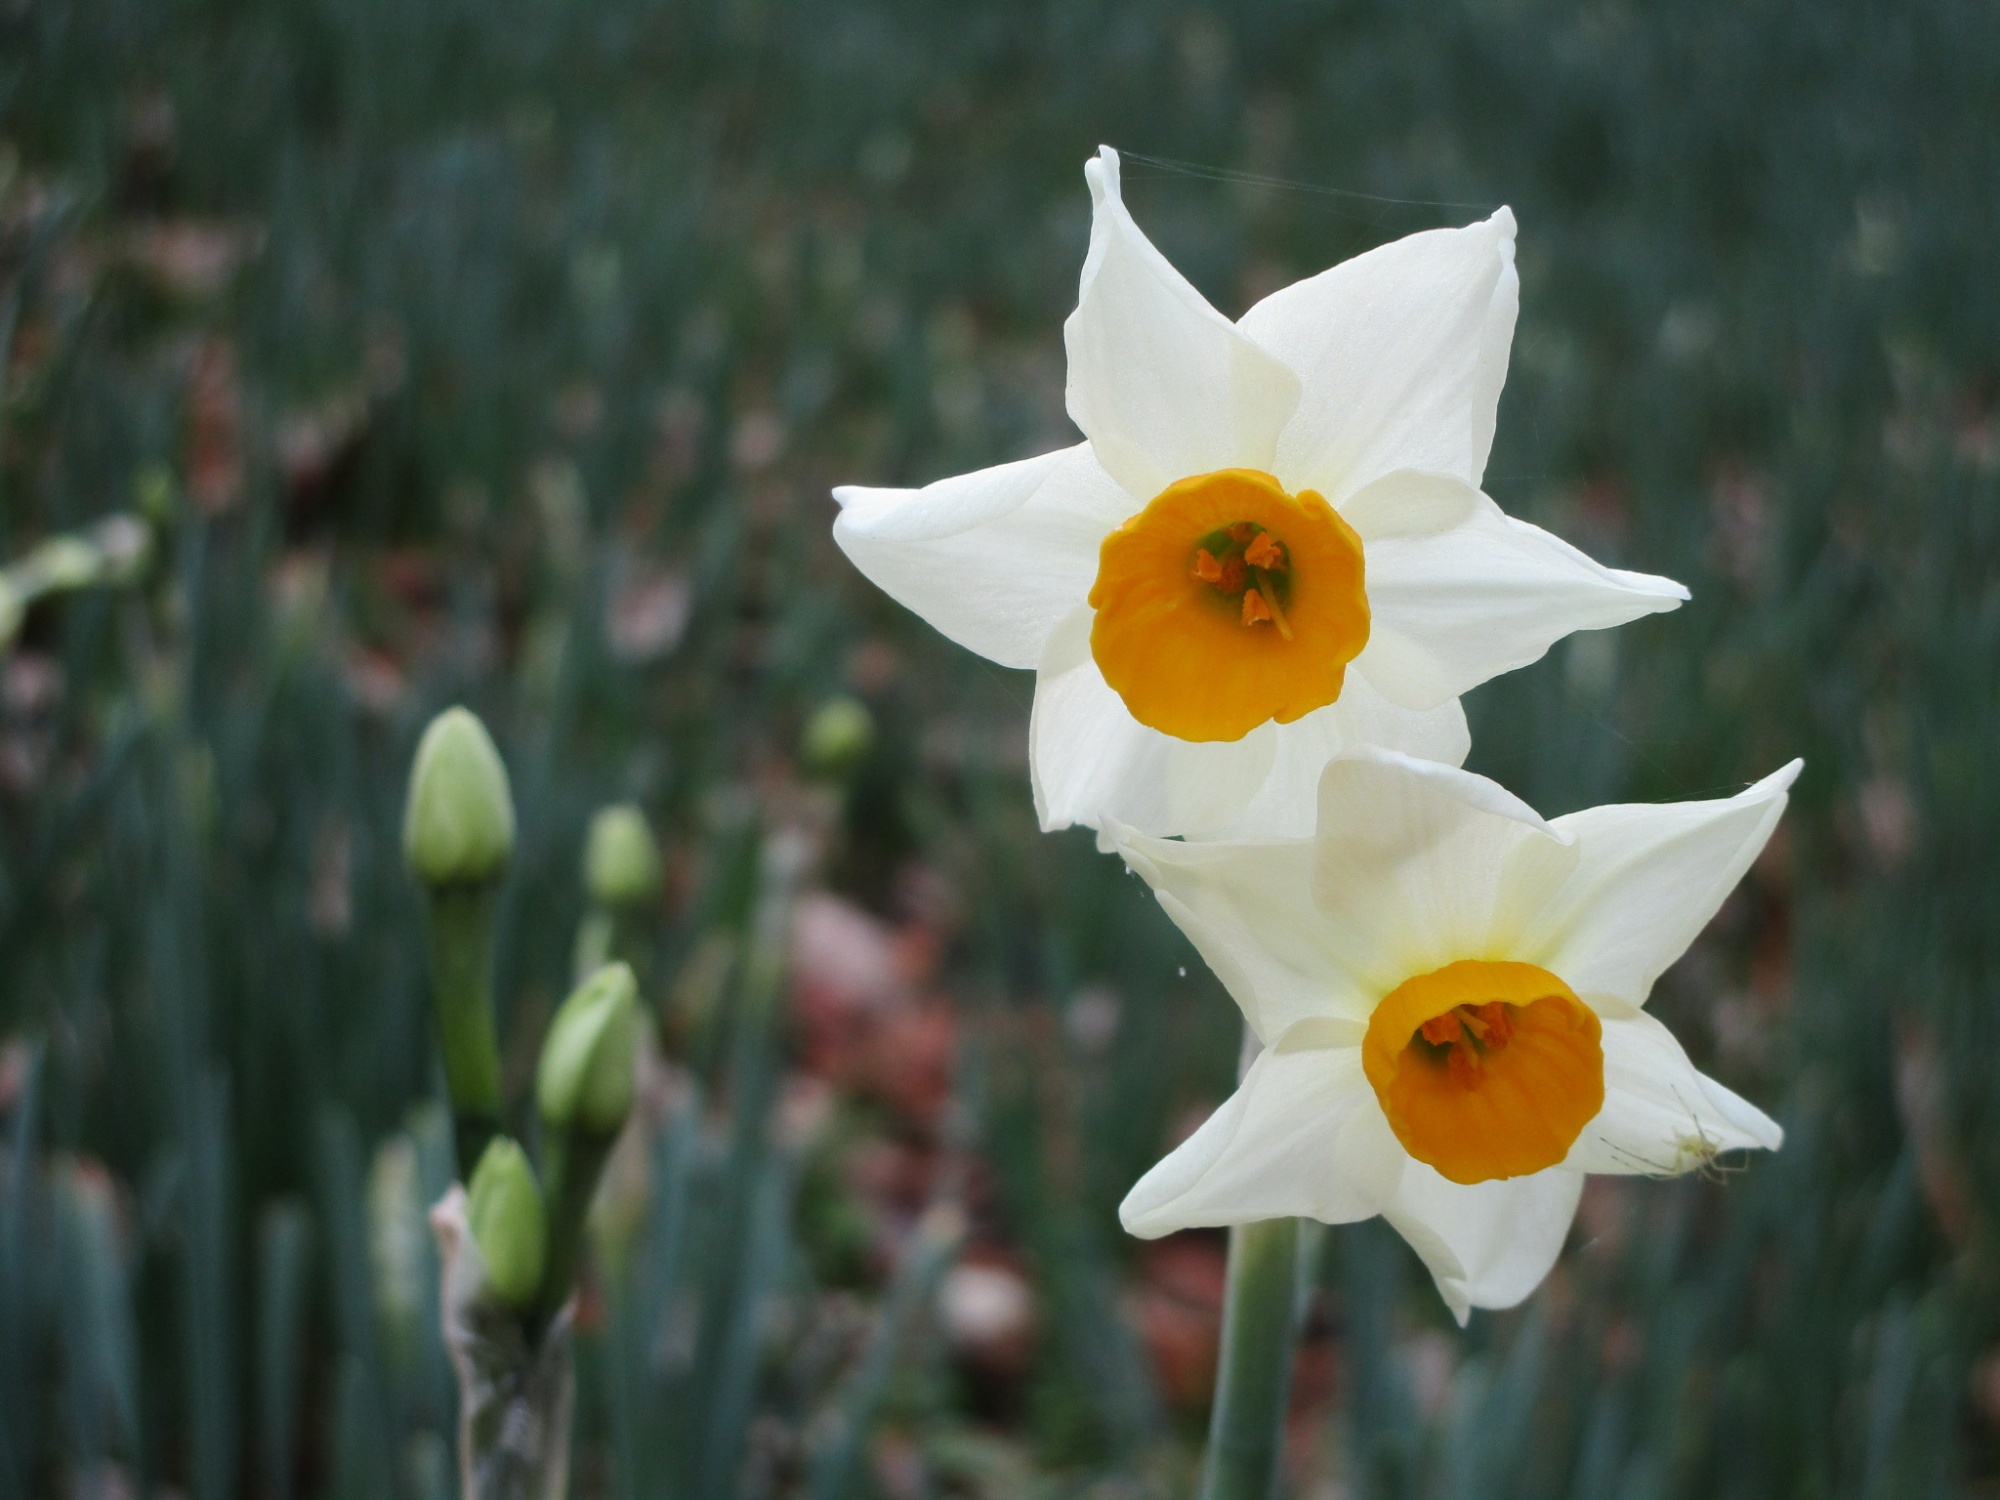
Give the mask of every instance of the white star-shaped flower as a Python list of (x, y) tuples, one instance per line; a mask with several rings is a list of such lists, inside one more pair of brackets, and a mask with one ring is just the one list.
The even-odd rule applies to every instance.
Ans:
[(1120, 1207), (1125, 1228), (1147, 1238), (1189, 1228), (1301, 1215), (1339, 1224), (1383, 1214), (1423, 1257), (1453, 1313), (1517, 1304), (1546, 1276), (1566, 1236), (1586, 1173), (1677, 1175), (1739, 1148), (1777, 1149), (1783, 1133), (1764, 1113), (1696, 1070), (1670, 1032), (1642, 1009), (1657, 977), (1688, 947), (1763, 847), (1782, 813), (1798, 761), (1728, 800), (1598, 807), (1547, 821), (1493, 782), (1458, 769), (1376, 749), (1334, 759), (1321, 780), (1316, 836), (1296, 841), (1195, 843), (1147, 838), (1112, 825), (1107, 835), (1224, 982), (1264, 1046), (1234, 1093), (1194, 1134), (1143, 1177)]
[(1687, 593), (1671, 580), (1606, 568), (1547, 532), (1506, 516), (1480, 489), (1519, 298), (1509, 211), (1463, 229), (1417, 233), (1272, 294), (1234, 324), (1213, 309), (1141, 233), (1120, 201), (1118, 156), (1106, 148), (1085, 169), (1096, 207), (1077, 309), (1067, 321), (1068, 410), (1087, 440), (1071, 448), (906, 490), (841, 487), (835, 539), (863, 573), (952, 639), (1001, 664), (1038, 672), (1030, 736), (1034, 792), (1044, 828), (1119, 823), (1161, 836), (1302, 836), (1309, 833), (1319, 771), (1343, 749), (1374, 744), (1457, 765), (1469, 746), (1458, 693), (1540, 657), (1557, 638), (1675, 607)]

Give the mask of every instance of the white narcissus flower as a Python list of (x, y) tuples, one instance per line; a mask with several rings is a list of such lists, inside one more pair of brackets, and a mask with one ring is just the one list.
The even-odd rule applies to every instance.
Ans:
[(1780, 1146), (1782, 1131), (1762, 1112), (1695, 1069), (1669, 1031), (1642, 1009), (1658, 975), (1684, 952), (1771, 836), (1799, 761), (1728, 800), (1597, 807), (1547, 822), (1495, 783), (1461, 770), (1378, 750), (1336, 758), (1322, 776), (1315, 838), (1267, 843), (1182, 843), (1111, 830), (1113, 842), (1235, 996), (1263, 1047), (1235, 1092), (1193, 1135), (1140, 1179), (1120, 1208), (1125, 1228), (1140, 1236), (1296, 1215), (1339, 1224), (1382, 1214), (1421, 1254), (1453, 1314), (1519, 1303), (1548, 1273), (1566, 1236), (1587, 1173), (1673, 1175), (1709, 1163), (1718, 1152)]
[(906, 490), (841, 487), (835, 539), (865, 575), (952, 639), (1003, 665), (1037, 670), (1030, 755), (1038, 811), (1045, 829), (1117, 822), (1153, 835), (1261, 837), (1309, 835), (1319, 770), (1342, 750), (1370, 743), (1457, 765), (1469, 746), (1457, 694), (1535, 660), (1558, 638), (1675, 607), (1687, 593), (1670, 580), (1603, 567), (1551, 534), (1507, 516), (1480, 490), (1519, 299), (1509, 211), (1463, 229), (1420, 232), (1267, 296), (1235, 324), (1216, 312), (1139, 231), (1120, 200), (1118, 156), (1107, 148), (1085, 167), (1096, 210), (1077, 308), (1066, 323), (1069, 413), (1087, 437), (1079, 446)]

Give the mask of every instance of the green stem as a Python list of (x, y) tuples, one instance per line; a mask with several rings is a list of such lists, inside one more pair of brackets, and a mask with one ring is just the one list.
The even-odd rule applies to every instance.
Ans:
[(579, 985), (616, 956), (618, 925), (615, 915), (603, 906), (591, 905), (579, 925), (573, 960), (573, 981)]
[(1298, 1273), (1301, 1241), (1299, 1221), (1288, 1217), (1236, 1226), (1231, 1232), (1217, 1389), (1211, 1419), (1202, 1500), (1268, 1500), (1275, 1493), (1298, 1324)]
[(549, 1132), (543, 1139), (543, 1182), (548, 1219), (548, 1240), (540, 1293), (529, 1319), (530, 1341), (537, 1341), (572, 1293), (581, 1258), (591, 1203), (604, 1165), (618, 1137), (579, 1131)]
[(468, 1182), (485, 1148), (500, 1128), (501, 1084), (492, 995), (492, 936), (495, 890), (489, 886), (446, 886), (429, 890), (428, 929), (435, 1010), (451, 1108), (460, 1180)]

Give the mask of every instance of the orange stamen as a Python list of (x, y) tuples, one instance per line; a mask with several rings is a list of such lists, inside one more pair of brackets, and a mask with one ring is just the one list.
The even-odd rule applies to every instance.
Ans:
[(1283, 549), (1275, 542), (1269, 532), (1260, 532), (1250, 543), (1244, 553), (1245, 561), (1254, 567), (1272, 571), (1284, 571), (1287, 565)]
[(1447, 1059), (1447, 1072), (1452, 1082), (1462, 1089), (1475, 1089), (1483, 1082), (1482, 1059), (1470, 1046), (1460, 1045), (1453, 1048)]
[(1245, 626), (1271, 622), (1275, 618), (1263, 594), (1256, 590), (1246, 590), (1243, 596), (1241, 620)]
[(1424, 1040), (1433, 1045), (1443, 1046), (1458, 1042), (1462, 1033), (1457, 1010), (1453, 1010), (1424, 1021), (1419, 1028)]
[(1488, 1050), (1498, 1050), (1505, 1047), (1514, 1035), (1514, 1024), (1506, 1004), (1496, 1001), (1479, 1006), (1473, 1014), (1477, 1019), (1475, 1024), (1469, 1016), (1468, 1023), (1476, 1025), (1476, 1034)]
[(1222, 564), (1205, 548), (1197, 548), (1195, 564), (1192, 576), (1204, 582), (1217, 585), (1223, 580), (1224, 572)]

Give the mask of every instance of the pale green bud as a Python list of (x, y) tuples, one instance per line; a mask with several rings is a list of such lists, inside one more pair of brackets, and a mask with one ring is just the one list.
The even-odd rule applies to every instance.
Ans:
[(19, 630), (25, 618), (27, 602), (10, 573), (0, 570), (0, 650), (9, 645)]
[(656, 841), (642, 811), (631, 803), (601, 808), (592, 819), (587, 836), (584, 860), (585, 885), (592, 900), (605, 907), (620, 908), (644, 902), (659, 892), (661, 877), (660, 854)]
[(817, 774), (837, 776), (850, 770), (868, 755), (874, 744), (875, 723), (867, 707), (856, 698), (844, 695), (830, 699), (819, 708), (808, 722), (801, 741), (801, 757), (806, 770)]
[(500, 1300), (517, 1309), (527, 1307), (535, 1297), (542, 1279), (547, 1246), (546, 1212), (533, 1168), (523, 1149), (509, 1137), (495, 1137), (484, 1151), (469, 1186), (467, 1215), (469, 1228), (486, 1267), (489, 1286)]
[(620, 1130), (632, 1104), (640, 1018), (636, 981), (629, 966), (619, 961), (599, 969), (567, 998), (552, 1021), (541, 1055), (537, 1081), (537, 1104), (546, 1130), (575, 1130), (606, 1137)]
[(47, 592), (58, 592), (87, 587), (99, 581), (103, 572), (103, 558), (97, 547), (79, 537), (64, 535), (47, 539), (35, 548), (21, 566)]
[(493, 742), (479, 718), (461, 706), (440, 713), (426, 729), (415, 755), (405, 813), (403, 840), (405, 860), (414, 876), (432, 886), (481, 885), (497, 882), (505, 872), (514, 845), (515, 819), (507, 773)]

